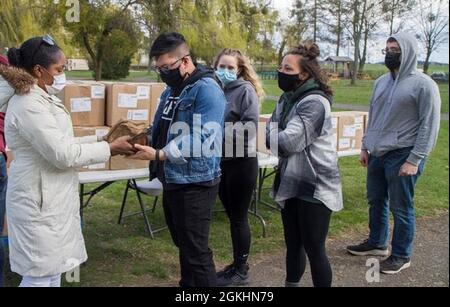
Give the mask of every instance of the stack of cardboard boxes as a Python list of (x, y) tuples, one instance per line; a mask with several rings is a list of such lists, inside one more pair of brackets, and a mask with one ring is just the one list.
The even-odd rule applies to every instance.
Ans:
[[(160, 83), (108, 83), (84, 82), (69, 83), (59, 97), (70, 113), (74, 127), (74, 135), (82, 142), (94, 142), (102, 139), (109, 131), (111, 127), (122, 119), (130, 120), (139, 123), (152, 124), (159, 103), (159, 99), (166, 86)], [(112, 158), (107, 163), (87, 166), (78, 171), (118, 170), (148, 168), (148, 161), (132, 160), (122, 156), (117, 156)]]
[(333, 129), (334, 137), (335, 138), (337, 151), (342, 154), (348, 153), (349, 154), (353, 153), (357, 153), (361, 150), (362, 146), (362, 140), (367, 128), (368, 120), (368, 112), (363, 112), (350, 111), (346, 112), (332, 112)]
[[(103, 83), (82, 81), (69, 84), (59, 96), (70, 113), (74, 129), (74, 134), (82, 143), (95, 142), (107, 135), (111, 126), (123, 119), (134, 121), (138, 123), (152, 124), (160, 101), (160, 97), (166, 86), (161, 83)], [(342, 154), (358, 153), (362, 146), (362, 139), (367, 128), (368, 120), (368, 112), (361, 112), (351, 111), (347, 112), (332, 112), (333, 134), (337, 151)], [(138, 169), (148, 167), (148, 162), (128, 159), (122, 156), (112, 157), (107, 163), (86, 166), (78, 171), (86, 171), (113, 170)], [(271, 154), (270, 150), (266, 147), (266, 128), (271, 115), (261, 115), (258, 127), (257, 150), (262, 153)], [(12, 153), (8, 152), (8, 163), (12, 161), (13, 157)]]
[[(367, 128), (368, 118), (368, 112), (361, 112), (349, 111), (347, 112), (332, 112), (333, 135), (338, 153), (343, 154), (351, 154), (359, 152), (362, 146), (362, 139)], [(267, 124), (270, 119), (271, 115), (261, 115), (259, 123), (258, 140), (258, 151), (262, 153), (270, 154), (270, 150), (266, 148), (265, 137), (265, 132)]]

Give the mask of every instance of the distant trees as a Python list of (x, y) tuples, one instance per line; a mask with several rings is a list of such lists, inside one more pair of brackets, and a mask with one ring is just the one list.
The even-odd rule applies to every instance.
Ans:
[(417, 19), (419, 28), (419, 31), (417, 35), (418, 39), (422, 42), (425, 50), (425, 61), (423, 67), (424, 73), (428, 73), (431, 55), (443, 44), (448, 41), (448, 9), (443, 8), (443, 1), (426, 1), (424, 2), (420, 1), (420, 13)]
[(441, 0), (424, 1), (420, 0), (294, 0), (288, 18), (282, 20), (278, 11), (272, 7), (272, 0), (79, 0), (79, 19), (77, 23), (67, 19), (68, 8), (67, 3), (74, 0), (2, 0), (0, 15), (0, 48), (18, 45), (29, 37), (46, 33), (52, 34), (69, 56), (84, 56), (88, 58), (97, 79), (125, 77), (131, 60), (143, 55), (142, 49), (148, 50), (155, 38), (162, 32), (175, 31), (183, 33), (190, 43), (193, 58), (210, 64), (217, 53), (224, 47), (241, 49), (262, 68), (267, 64), (280, 63), (284, 52), (303, 41), (314, 41), (328, 46), (323, 49), (341, 56), (344, 44), (353, 45), (354, 66), (352, 70), (352, 83), (356, 82), (358, 75), (363, 72), (370, 52), (370, 45), (374, 38), (382, 32), (387, 32), (391, 35), (405, 27), (404, 18), (416, 19), (418, 36), (425, 48), (425, 70), (427, 72), (431, 55), (448, 39), (448, 15)]

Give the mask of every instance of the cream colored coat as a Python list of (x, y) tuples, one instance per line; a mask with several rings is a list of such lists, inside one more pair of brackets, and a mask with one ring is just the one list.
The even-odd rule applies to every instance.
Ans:
[(58, 98), (51, 96), (35, 85), (27, 95), (15, 95), (9, 100), (5, 127), (8, 147), (13, 151), (15, 159), (10, 169), (6, 204), (9, 232), (11, 270), (23, 276), (42, 277), (66, 273), (87, 260), (87, 255), (81, 229), (78, 175), (74, 168), (92, 164), (106, 162), (110, 157), (110, 149), (108, 143), (104, 142), (89, 144), (80, 144), (74, 137), (72, 124), (69, 113)]

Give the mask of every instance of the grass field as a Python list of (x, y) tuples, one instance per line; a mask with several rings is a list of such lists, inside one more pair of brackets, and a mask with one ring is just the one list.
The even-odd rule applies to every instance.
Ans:
[[(331, 86), (334, 91), (334, 101), (338, 103), (354, 104), (359, 105), (369, 105), (373, 89), (373, 85), (374, 81), (358, 81), (356, 85), (351, 85), (348, 80), (332, 81)], [(439, 84), (442, 103), (442, 113), (449, 113), (449, 84)], [(266, 95), (271, 97), (273, 96), (277, 97), (281, 95), (281, 91), (278, 87), (276, 80), (264, 80), (264, 87), (266, 91)], [(263, 105), (263, 113), (270, 113), (273, 111), (275, 104), (275, 100), (267, 99)]]
[[(372, 93), (374, 81), (370, 80), (364, 81), (358, 81), (356, 85), (352, 86), (349, 80), (342, 80), (338, 81), (330, 82), (334, 92), (334, 102), (341, 103), (363, 105), (369, 105)], [(273, 97), (279, 97), (281, 93), (276, 80), (263, 80), (264, 88), (268, 97), (268, 99), (263, 103), (262, 110), (263, 114), (271, 113), (273, 110), (276, 102), (274, 101)], [(140, 71), (131, 71), (129, 77), (120, 81), (136, 82), (153, 81), (157, 80), (157, 76), (154, 72)], [(439, 84), (442, 102), (442, 113), (449, 113), (449, 84)], [(72, 71), (67, 73), (68, 77), (72, 79), (92, 79), (92, 72), (88, 71), (86, 72)], [(382, 65), (374, 64), (368, 64), (365, 69), (373, 71), (378, 70), (382, 72), (382, 73), (387, 71)], [(446, 66), (432, 66), (430, 69), (431, 72), (438, 71), (448, 72), (448, 65)]]
[[(81, 269), (81, 284), (65, 284), (65, 286), (149, 286), (173, 284), (179, 276), (177, 250), (172, 243), (168, 231), (158, 234), (156, 240), (150, 240), (146, 234), (142, 217), (138, 216), (126, 219), (123, 226), (117, 225), (117, 219), (126, 182), (118, 182), (93, 198), (92, 206), (85, 210), (84, 233), (90, 260)], [(430, 157), (425, 172), (418, 185), (415, 200), (418, 216), (433, 216), (447, 211), (449, 206), (449, 124), (443, 121), (437, 147)], [(333, 216), (330, 232), (332, 237), (350, 234), (367, 229), (367, 204), (365, 198), (366, 170), (359, 166), (357, 157), (348, 157), (339, 160), (343, 179), (345, 210)], [(268, 224), (268, 238), (262, 238), (262, 229), (259, 221), (252, 217), (250, 218), (253, 235), (251, 262), (265, 255), (276, 254), (284, 248), (282, 225), (279, 213), (266, 208), (261, 208), (261, 212)], [(215, 254), (216, 263), (219, 268), (231, 261), (229, 225), (224, 213), (215, 213), (211, 234), (211, 246)], [(339, 85), (334, 85), (337, 101), (358, 104), (367, 104), (371, 89), (371, 82), (360, 82), (357, 87), (351, 88), (343, 82)], [(155, 226), (163, 224), (164, 218), (160, 204), (155, 214), (150, 217)], [(275, 81), (267, 81), (264, 86), (269, 95), (280, 95)], [(128, 211), (138, 211), (136, 195), (130, 194)], [(9, 272), (7, 279), (7, 286), (17, 286), (19, 277)], [(264, 102), (263, 109), (264, 114), (272, 112), (275, 102)], [(446, 103), (448, 112), (448, 85), (441, 87), (442, 96), (446, 95)], [(87, 78), (89, 73), (70, 73), (70, 77)], [(135, 72), (129, 79), (153, 77)], [(263, 199), (270, 201), (267, 190)], [(272, 183), (270, 179), (265, 183), (268, 189)], [(153, 199), (146, 198), (148, 205), (152, 204)], [(216, 208), (221, 208), (218, 202)]]

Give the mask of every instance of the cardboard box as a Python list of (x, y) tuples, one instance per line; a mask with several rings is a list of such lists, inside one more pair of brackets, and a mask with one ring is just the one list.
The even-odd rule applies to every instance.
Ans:
[(148, 169), (149, 167), (149, 161), (136, 160), (130, 159), (124, 156), (115, 156), (111, 158), (110, 163), (110, 170), (120, 170), (139, 169)]
[(107, 95), (106, 110), (106, 126), (113, 126), (122, 119), (150, 125), (151, 95), (151, 84), (123, 83), (105, 83)]
[(150, 113), (150, 124), (153, 124), (156, 113), (157, 110), (160, 102), (160, 98), (162, 94), (166, 88), (166, 84), (162, 83), (155, 83), (151, 84), (151, 92)]
[[(110, 127), (100, 126), (98, 127), (74, 127), (74, 134), (76, 138), (79, 138), (81, 143), (94, 143), (99, 141), (104, 136), (109, 133)], [(110, 166), (110, 162), (108, 161), (106, 162), (87, 166), (77, 169), (79, 172), (94, 171), (98, 171), (109, 170)]]
[(271, 150), (267, 148), (266, 143), (266, 128), (269, 121), (272, 115), (268, 114), (269, 115), (260, 115), (260, 117), (258, 125), (258, 130), (257, 147), (257, 151), (261, 153), (272, 155), (272, 154)]
[(74, 82), (68, 84), (58, 96), (61, 99), (71, 115), (73, 126), (101, 126), (105, 125), (105, 116), (106, 100), (105, 98), (106, 90), (104, 85), (100, 83), (90, 82)]
[(336, 112), (332, 113), (332, 116), (334, 131), (337, 135), (337, 148), (338, 152), (349, 151), (356, 151), (361, 149), (362, 145), (362, 141), (364, 134), (366, 130), (368, 113), (364, 112), (357, 112), (352, 111), (348, 112)]

